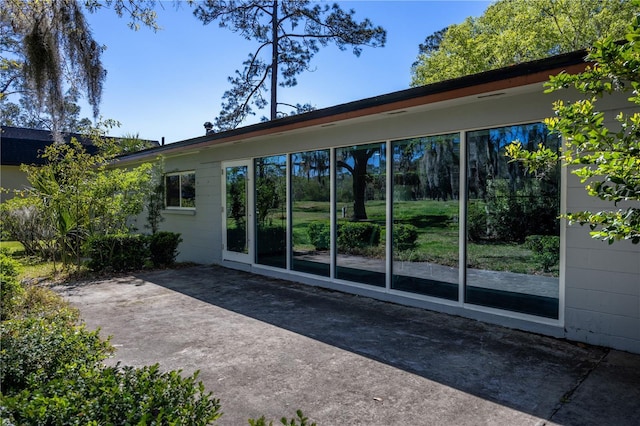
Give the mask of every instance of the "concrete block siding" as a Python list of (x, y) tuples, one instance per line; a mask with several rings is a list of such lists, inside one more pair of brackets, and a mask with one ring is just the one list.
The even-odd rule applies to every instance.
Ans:
[[(570, 339), (640, 353), (640, 245), (635, 245), (628, 241), (620, 241), (612, 244), (592, 239), (586, 226), (573, 225), (567, 227), (565, 242), (566, 246), (565, 273), (565, 336)], [(578, 178), (569, 174), (567, 180), (568, 193), (567, 200), (567, 211), (611, 209), (614, 205), (588, 196)]]

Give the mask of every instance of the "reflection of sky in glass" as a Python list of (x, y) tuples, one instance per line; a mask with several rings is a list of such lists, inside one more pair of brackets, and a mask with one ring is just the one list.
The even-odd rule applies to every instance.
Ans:
[(470, 132), (472, 136), (479, 137), (486, 136), (488, 134), (491, 140), (497, 142), (497, 148), (500, 150), (514, 141), (519, 140), (525, 147), (529, 143), (535, 144), (534, 148), (540, 143), (546, 144), (550, 147), (558, 146), (559, 138), (554, 135), (550, 135), (546, 127), (543, 123), (535, 123), (524, 125), (516, 125), (474, 132)]
[(245, 176), (247, 170), (247, 166), (242, 166), (238, 167), (228, 167), (227, 170), (227, 177), (228, 181), (234, 181), (240, 178)]

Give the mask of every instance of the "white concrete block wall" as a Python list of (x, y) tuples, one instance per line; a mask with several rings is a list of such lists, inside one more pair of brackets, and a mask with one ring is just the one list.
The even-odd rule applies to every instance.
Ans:
[[(565, 332), (568, 339), (640, 353), (640, 245), (635, 245), (627, 241), (621, 241), (611, 244), (590, 238), (588, 226), (575, 225), (567, 227), (565, 242), (566, 246), (565, 303)], [(604, 202), (586, 194), (583, 186), (575, 175), (569, 174), (567, 181), (567, 211), (589, 210), (594, 211), (604, 208), (613, 208), (613, 204)]]

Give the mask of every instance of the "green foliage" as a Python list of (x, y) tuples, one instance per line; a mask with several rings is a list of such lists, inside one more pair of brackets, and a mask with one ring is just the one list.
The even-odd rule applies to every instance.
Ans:
[[(42, 166), (23, 166), (33, 189), (26, 194), (26, 200), (17, 205), (18, 213), (22, 212), (22, 216), (31, 215), (33, 224), (29, 229), (42, 230), (37, 233), (29, 231), (29, 236), (21, 239), (29, 245), (31, 240), (50, 248), (58, 254), (66, 265), (81, 258), (84, 242), (91, 236), (121, 233), (128, 233), (131, 229), (128, 219), (141, 212), (150, 187), (149, 182), (151, 165), (145, 164), (130, 170), (120, 169), (110, 169), (106, 167), (108, 158), (101, 154), (90, 155), (78, 141), (73, 138), (70, 144), (55, 144), (48, 146), (42, 156), (48, 162)], [(107, 129), (115, 123), (107, 121), (103, 126), (93, 130), (91, 134), (94, 144), (100, 147), (102, 152), (109, 152), (109, 146), (113, 141), (102, 138)]]
[(19, 273), (20, 265), (17, 261), (10, 257), (6, 250), (3, 249), (0, 253), (0, 319), (5, 320), (13, 313), (19, 303), (24, 291), (17, 278)]
[(257, 222), (261, 225), (268, 225), (267, 220), (270, 212), (279, 208), (284, 208), (283, 204), (285, 200), (280, 199), (284, 192), (284, 188), (279, 188), (278, 185), (284, 183), (284, 178), (275, 176), (267, 176), (265, 177), (260, 177), (256, 179), (256, 206)]
[[(114, 235), (95, 236), (89, 239), (87, 243), (87, 253), (91, 260), (89, 262), (89, 268), (95, 271), (103, 271), (107, 270), (116, 271), (125, 271), (142, 269), (146, 261), (149, 257), (149, 240), (143, 235), (118, 234)], [(158, 256), (158, 261), (163, 260), (167, 255), (166, 251), (169, 240), (162, 236), (156, 239), (156, 254)]]
[(480, 241), (486, 239), (488, 235), (487, 213), (485, 204), (483, 202), (475, 201), (470, 201), (467, 208), (467, 232), (469, 240), (474, 241)]
[(79, 365), (71, 365), (64, 369), (64, 375), (35, 387), (4, 398), (3, 403), (16, 424), (62, 424), (66, 425), (111, 424), (207, 425), (221, 417), (219, 400), (212, 398), (211, 394), (205, 392), (203, 384), (197, 381), (197, 373), (190, 377), (182, 377), (180, 371), (160, 372), (157, 364), (152, 366), (139, 368), (127, 367), (90, 368)]
[[(280, 421), (281, 424), (287, 426), (316, 426), (316, 422), (308, 423), (308, 418), (304, 416), (301, 410), (297, 410), (296, 413), (297, 417), (288, 420), (286, 417), (282, 417)], [(258, 419), (249, 419), (248, 421), (250, 426), (267, 426), (266, 420), (264, 416), (263, 416)], [(268, 424), (268, 426), (273, 426), (273, 422), (271, 420)]]
[[(197, 372), (189, 377), (181, 377), (181, 371), (161, 372), (158, 365), (140, 368), (126, 367), (105, 367), (102, 363), (114, 350), (108, 342), (99, 338), (98, 331), (87, 331), (84, 325), (78, 324), (78, 312), (70, 307), (59, 295), (44, 287), (28, 286), (11, 317), (0, 322), (0, 382), (2, 386), (0, 401), (2, 424), (91, 425), (106, 424), (156, 424), (207, 425), (221, 417), (219, 400), (205, 392), (203, 382), (197, 382)], [(10, 277), (15, 277), (14, 265), (2, 269)]]
[(409, 250), (415, 248), (418, 236), (418, 229), (415, 225), (397, 223), (393, 225), (393, 247), (397, 250)]
[(55, 251), (55, 241), (53, 240), (54, 230), (50, 221), (46, 220), (47, 217), (45, 212), (43, 200), (33, 197), (25, 197), (21, 194), (16, 194), (15, 197), (0, 204), (0, 225), (6, 237), (11, 240), (20, 242), (24, 248), (25, 252), (30, 255), (37, 255), (44, 259), (52, 258)]
[(9, 395), (19, 392), (24, 389), (32, 389), (50, 381), (64, 376), (64, 371), (68, 366), (87, 367), (93, 367), (106, 358), (110, 351), (110, 345), (99, 338), (98, 331), (89, 332), (82, 326), (77, 326), (61, 321), (53, 321), (43, 318), (27, 317), (29, 318), (3, 321), (0, 327), (1, 334), (0, 367), (0, 381), (5, 395)]
[(560, 239), (558, 236), (538, 235), (531, 235), (526, 237), (524, 246), (532, 251), (534, 260), (540, 264), (544, 272), (550, 272), (551, 268), (559, 263), (560, 255), (559, 248), (560, 250)]
[(308, 224), (307, 231), (309, 238), (310, 243), (314, 246), (316, 250), (328, 250), (330, 247), (330, 241), (331, 237), (330, 228), (330, 223), (321, 221), (315, 221)]
[[(604, 210), (597, 212), (585, 211), (569, 213), (565, 216), (569, 223), (577, 223), (590, 226), (592, 237), (611, 243), (617, 240), (629, 240), (635, 244), (640, 243), (640, 190), (640, 113), (634, 112), (640, 104), (640, 15), (631, 20), (624, 42), (620, 43), (612, 37), (605, 38), (595, 43), (587, 58), (595, 64), (581, 73), (571, 75), (566, 73), (550, 77), (547, 93), (571, 87), (584, 95), (584, 99), (573, 102), (559, 100), (554, 103), (555, 117), (544, 120), (549, 129), (562, 135), (566, 144), (559, 157), (548, 156), (543, 147), (533, 154), (526, 154), (516, 142), (507, 153), (513, 161), (522, 161), (532, 170), (539, 170), (560, 160), (563, 165), (577, 166), (571, 172), (579, 177), (589, 195), (611, 203), (615, 206), (622, 202), (621, 208)], [(615, 116), (615, 125), (609, 127), (605, 124), (613, 119), (597, 108), (598, 100), (616, 92), (631, 92), (627, 106)], [(638, 11), (640, 4), (637, 0), (629, 3)]]
[(511, 242), (523, 242), (528, 235), (536, 234), (555, 235), (559, 234), (559, 207), (556, 187), (546, 188), (543, 182), (536, 180), (528, 181), (519, 188), (514, 190), (506, 180), (493, 179), (488, 183), (487, 190), (486, 202), (487, 210), (487, 236), (498, 241)]
[(508, 66), (519, 63), (586, 48), (601, 37), (610, 37), (616, 40), (624, 38), (625, 25), (637, 12), (632, 2), (616, 0), (499, 0), (490, 5), (483, 15), (477, 18), (467, 18), (463, 23), (452, 25), (428, 37), (412, 69), (412, 86), (418, 86)]
[(150, 229), (152, 234), (154, 234), (159, 231), (160, 223), (164, 221), (164, 218), (161, 213), (165, 206), (165, 182), (163, 173), (164, 165), (162, 158), (158, 158), (153, 164), (150, 172), (151, 176), (149, 181), (146, 201), (147, 221), (145, 228)]
[(80, 317), (79, 311), (75, 308), (71, 307), (67, 302), (56, 293), (46, 287), (34, 284), (24, 286), (24, 290), (19, 304), (12, 314), (11, 319), (39, 318), (49, 322), (53, 322), (70, 324), (74, 324), (78, 322)]
[(345, 222), (339, 224), (338, 229), (337, 243), (340, 249), (348, 252), (354, 249), (358, 249), (368, 247), (373, 247), (379, 245), (380, 241), (381, 229), (379, 225), (371, 222)]
[(178, 254), (177, 247), (182, 241), (180, 234), (165, 231), (161, 231), (151, 235), (148, 237), (149, 243), (149, 248), (150, 260), (155, 267), (164, 267), (173, 265)]

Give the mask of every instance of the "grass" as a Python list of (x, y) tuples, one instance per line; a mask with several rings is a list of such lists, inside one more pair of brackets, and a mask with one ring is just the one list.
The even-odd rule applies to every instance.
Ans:
[(74, 265), (64, 268), (61, 262), (46, 261), (36, 256), (32, 256), (26, 255), (23, 245), (16, 241), (0, 241), (0, 249), (7, 249), (13, 257), (17, 259), (21, 264), (21, 268), (18, 277), (19, 280), (63, 280), (67, 278), (71, 275), (77, 272), (77, 267)]

